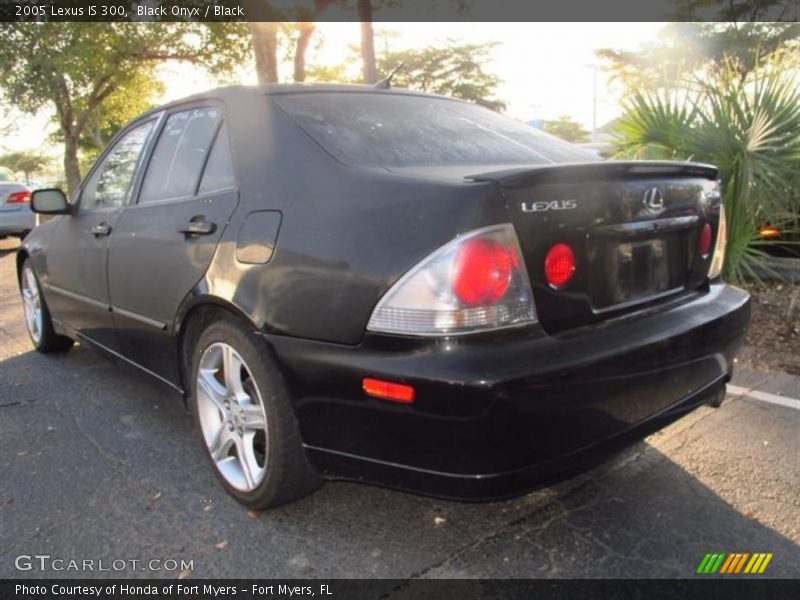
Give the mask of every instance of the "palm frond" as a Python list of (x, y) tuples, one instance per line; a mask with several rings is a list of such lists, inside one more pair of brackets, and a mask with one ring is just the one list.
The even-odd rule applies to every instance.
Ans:
[(765, 222), (798, 223), (797, 185), (800, 181), (800, 89), (794, 74), (768, 62), (747, 78), (740, 77), (733, 67), (711, 79), (688, 81), (681, 90), (635, 93), (627, 101), (615, 132), (618, 137), (616, 157), (696, 160), (715, 164), (720, 170), (729, 231), (725, 276), (734, 280), (746, 277), (758, 277), (758, 273), (771, 270), (764, 263), (762, 247), (768, 243), (758, 237), (758, 227)]

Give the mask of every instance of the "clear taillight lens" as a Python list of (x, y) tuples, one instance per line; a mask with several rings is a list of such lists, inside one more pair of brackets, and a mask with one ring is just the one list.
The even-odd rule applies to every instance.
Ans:
[(536, 321), (536, 315), (530, 286), (515, 231), (511, 223), (482, 229), (463, 235), (436, 251), (407, 273), (390, 289), (376, 306), (367, 328), (372, 331), (414, 335), (436, 335), (462, 333), (499, 328)]
[(727, 229), (724, 205), (720, 205), (720, 215), (716, 242), (711, 263), (709, 268), (708, 279), (713, 279), (720, 276), (723, 270), (727, 241)]

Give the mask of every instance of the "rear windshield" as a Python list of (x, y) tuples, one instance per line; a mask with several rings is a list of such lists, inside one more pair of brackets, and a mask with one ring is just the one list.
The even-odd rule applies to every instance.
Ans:
[(389, 167), (459, 165), (538, 164), (593, 161), (598, 159), (590, 153), (527, 125), (482, 107), (462, 102), (422, 96), (396, 94), (332, 92), (278, 95), (273, 96), (275, 102), (324, 148), (343, 162), (355, 165)]

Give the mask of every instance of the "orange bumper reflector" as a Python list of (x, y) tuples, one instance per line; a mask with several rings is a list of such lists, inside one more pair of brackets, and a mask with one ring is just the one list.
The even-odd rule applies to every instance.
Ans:
[(382, 399), (403, 403), (413, 403), (415, 395), (414, 387), (406, 385), (370, 378), (364, 378), (362, 386), (365, 393), (370, 396)]
[(780, 237), (780, 230), (776, 228), (772, 227), (765, 227), (760, 230), (759, 234), (762, 239), (772, 239)]

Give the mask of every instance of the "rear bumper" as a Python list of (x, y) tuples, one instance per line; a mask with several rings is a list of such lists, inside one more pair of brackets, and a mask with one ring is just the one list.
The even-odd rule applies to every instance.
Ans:
[(16, 235), (34, 228), (36, 223), (35, 214), (26, 206), (16, 210), (4, 210), (0, 211), (0, 235)]
[[(467, 499), (501, 498), (564, 477), (603, 461), (614, 453), (693, 410), (720, 390), (730, 376), (733, 360), (742, 343), (750, 318), (749, 295), (735, 287), (713, 284), (707, 293), (604, 325), (551, 337), (534, 328), (442, 340), (417, 340), (369, 335), (358, 348), (268, 335), (287, 376), (310, 460), (326, 476), (360, 480), (440, 496)], [(367, 375), (414, 385), (417, 397), (412, 405), (398, 405), (366, 397), (359, 386)]]

